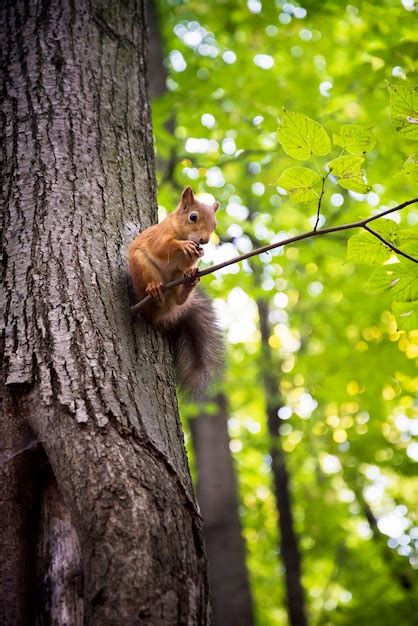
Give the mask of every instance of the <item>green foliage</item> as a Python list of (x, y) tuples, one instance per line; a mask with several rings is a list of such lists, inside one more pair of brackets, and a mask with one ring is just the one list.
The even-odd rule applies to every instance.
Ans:
[(418, 87), (414, 86), (394, 85), (389, 85), (390, 94), (391, 116), (393, 124), (397, 131), (403, 134), (409, 139), (418, 140)]
[[(381, 265), (386, 262), (392, 253), (391, 249), (389, 248), (381, 241), (368, 232), (360, 232), (348, 239), (347, 254), (347, 260), (356, 263), (368, 265)], [(399, 226), (391, 220), (382, 219), (373, 223), (373, 230), (383, 236), (386, 241), (396, 246), (398, 243)]]
[(418, 183), (418, 155), (414, 154), (408, 157), (403, 166), (401, 171), (396, 175), (413, 183)]
[(418, 264), (412, 262), (406, 259), (402, 259), (399, 263), (382, 266), (375, 270), (370, 277), (368, 283), (368, 289), (373, 293), (380, 293), (386, 291), (390, 293), (395, 300), (402, 302), (410, 302), (418, 299)]
[[(339, 132), (333, 134), (334, 144), (341, 147), (351, 154), (338, 156), (327, 163), (328, 174), (322, 175), (306, 167), (295, 166), (284, 169), (276, 183), (288, 193), (291, 200), (296, 203), (309, 204), (317, 201), (319, 214), (328, 176), (332, 175), (343, 189), (362, 194), (368, 193), (372, 188), (366, 184), (363, 166), (365, 162), (364, 154), (375, 147), (376, 139), (371, 127), (353, 124), (340, 126)], [(410, 249), (412, 258), (418, 258), (414, 235), (402, 230), (391, 220), (382, 220), (371, 230), (356, 234), (348, 240), (347, 261), (374, 266), (381, 266), (387, 262), (397, 246), (406, 243), (401, 250), (406, 253)], [(286, 111), (280, 121), (278, 136), (283, 150), (290, 156), (299, 160), (310, 161), (321, 173), (314, 156), (327, 156), (331, 149), (331, 143), (325, 129), (318, 123), (306, 116), (295, 112)], [(413, 277), (417, 274), (418, 263), (406, 262), (403, 257), (398, 266), (380, 267), (373, 273), (368, 282), (369, 293), (377, 293), (388, 290), (397, 303), (415, 298), (414, 283)], [(410, 99), (415, 92), (412, 88), (391, 89), (391, 104), (392, 118), (395, 111), (400, 111), (400, 102)], [(411, 181), (417, 179), (418, 165), (415, 155), (411, 155), (406, 161), (401, 171), (395, 175)], [(405, 330), (405, 322), (409, 330), (414, 318), (411, 311), (403, 312), (403, 318), (399, 325)], [(407, 241), (412, 235), (413, 241)]]
[[(279, 436), (292, 482), (293, 510), (303, 558), (303, 579), (311, 623), (320, 626), (354, 626), (358, 624), (409, 626), (417, 607), (418, 527), (416, 507), (418, 492), (416, 473), (418, 416), (416, 412), (418, 339), (416, 265), (400, 256), (371, 234), (360, 229), (313, 238), (224, 270), (201, 281), (216, 302), (230, 346), (224, 384), (230, 406), (230, 434), (239, 477), (243, 531), (246, 543), (257, 626), (286, 626), (285, 591), (270, 466), (262, 376), (263, 364), (256, 300), (266, 298), (271, 308), (269, 345), (273, 356), (272, 370), (280, 386), (284, 411)], [(320, 219), (325, 227), (356, 221), (417, 196), (417, 161), (409, 140), (416, 130), (416, 14), (395, 1), (350, 3), (306, 1), (301, 7), (282, 2), (190, 1), (159, 0), (168, 66), (168, 92), (152, 104), (159, 170), (159, 204), (168, 211), (175, 206), (182, 188), (190, 183), (198, 194), (210, 194), (220, 201), (217, 247), (206, 246), (204, 261), (217, 262), (261, 245), (312, 229), (323, 184)], [(398, 249), (417, 257), (417, 210), (415, 204), (392, 215), (397, 221), (380, 218), (369, 226)], [(365, 502), (378, 522), (373, 531)], [(413, 587), (409, 592), (400, 582), (405, 575)]]
[(414, 301), (408, 302), (395, 302), (393, 305), (393, 309), (396, 315), (399, 329), (407, 331), (412, 331), (418, 328), (418, 300)]
[(279, 140), (283, 149), (288, 155), (300, 160), (306, 160), (315, 155), (323, 156), (328, 154), (331, 148), (331, 142), (324, 128), (317, 122), (302, 114), (285, 110), (280, 122), (278, 133)]
[(296, 166), (285, 169), (278, 180), (278, 185), (286, 190), (289, 194), (292, 200), (296, 202), (309, 203), (319, 198), (322, 181), (321, 176), (312, 170), (304, 167)]
[(376, 138), (371, 127), (366, 127), (354, 124), (349, 124), (347, 125), (342, 125), (337, 133), (333, 133), (333, 140), (334, 144), (340, 146), (353, 155), (360, 155), (373, 149), (376, 143)]
[(389, 256), (388, 248), (373, 236), (368, 233), (360, 233), (348, 239), (347, 260), (356, 263), (360, 263), (368, 265), (381, 265)]
[(339, 185), (343, 188), (363, 194), (368, 192), (370, 188), (364, 181), (364, 173), (362, 169), (364, 158), (360, 156), (341, 156), (329, 162), (329, 167), (331, 172), (338, 180)]

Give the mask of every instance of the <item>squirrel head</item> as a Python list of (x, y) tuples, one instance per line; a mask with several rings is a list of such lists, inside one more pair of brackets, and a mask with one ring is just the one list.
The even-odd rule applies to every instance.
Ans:
[(180, 202), (174, 214), (176, 222), (180, 232), (187, 234), (186, 238), (200, 244), (206, 244), (216, 227), (216, 221), (215, 214), (219, 206), (218, 201), (210, 205), (198, 201), (193, 194), (191, 187), (186, 187), (182, 194)]

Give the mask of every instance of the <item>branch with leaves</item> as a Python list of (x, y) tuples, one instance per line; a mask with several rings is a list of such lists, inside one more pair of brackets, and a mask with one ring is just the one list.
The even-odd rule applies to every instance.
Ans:
[[(264, 246), (260, 247), (242, 255), (233, 258), (216, 265), (214, 265), (197, 272), (194, 278), (200, 278), (210, 274), (230, 265), (240, 262), (244, 260), (278, 248), (310, 238), (346, 230), (358, 228), (363, 228), (375, 236), (386, 246), (394, 252), (414, 263), (418, 263), (418, 259), (414, 258), (408, 254), (397, 248), (379, 234), (368, 227), (369, 223), (418, 202), (418, 197), (381, 212), (373, 216), (354, 222), (321, 229), (313, 229), (304, 233)], [(191, 279), (187, 277), (181, 277), (162, 286), (162, 291), (164, 292), (186, 283)], [(151, 296), (147, 296), (131, 308), (131, 311), (134, 315), (153, 299)]]
[[(310, 231), (254, 249), (250, 252), (197, 272), (195, 277), (199, 278), (238, 262), (286, 245), (310, 238), (346, 230), (359, 228), (365, 231), (351, 237), (348, 242), (347, 261), (374, 266), (368, 285), (369, 292), (389, 291), (394, 297), (393, 309), (397, 315), (399, 329), (410, 330), (418, 327), (418, 234), (416, 230), (401, 227), (391, 220), (382, 220), (370, 228), (369, 223), (417, 202), (416, 198), (359, 221), (319, 229), (323, 200), (331, 182), (350, 192), (366, 195), (372, 188), (366, 182), (363, 167), (367, 153), (375, 147), (376, 139), (372, 127), (355, 124), (342, 125), (331, 138), (323, 126), (316, 121), (300, 113), (284, 110), (277, 133), (283, 151), (289, 156), (306, 164), (287, 167), (276, 182), (280, 191), (287, 194), (292, 202), (309, 205), (315, 208), (314, 228)], [(397, 131), (411, 139), (417, 139), (418, 99), (418, 87), (389, 85), (392, 121)], [(398, 176), (410, 182), (418, 180), (418, 155), (411, 155), (406, 161)], [(190, 281), (190, 278), (180, 278), (162, 286), (163, 292)], [(134, 314), (146, 305), (152, 298), (148, 296), (131, 308)], [(388, 263), (392, 254), (396, 254), (398, 263)]]

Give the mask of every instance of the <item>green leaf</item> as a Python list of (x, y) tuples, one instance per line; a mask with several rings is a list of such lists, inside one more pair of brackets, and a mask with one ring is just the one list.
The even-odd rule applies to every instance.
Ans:
[(286, 111), (281, 119), (278, 131), (278, 137), (283, 149), (288, 155), (300, 160), (305, 160), (314, 155), (323, 156), (329, 154), (331, 147), (331, 143), (328, 135), (323, 127), (318, 123), (312, 119), (302, 114), (290, 111)]
[(389, 258), (391, 252), (389, 248), (382, 243), (379, 239), (366, 232), (362, 232), (351, 237), (348, 241), (346, 259), (351, 262), (360, 264), (373, 265), (380, 265)]
[[(398, 235), (403, 232), (399, 227), (399, 226), (394, 220), (383, 217), (377, 220), (373, 221), (373, 223), (368, 225), (376, 232), (383, 236), (393, 244), (396, 245)], [(409, 231), (412, 229), (408, 229), (408, 233)]]
[(292, 200), (296, 202), (309, 203), (315, 200), (319, 197), (322, 183), (322, 177), (316, 172), (307, 168), (299, 166), (294, 166), (284, 170), (278, 181), (278, 185), (285, 189), (289, 194)]
[(400, 172), (395, 175), (396, 177), (400, 177), (414, 183), (418, 182), (418, 154), (411, 154), (405, 162)]
[(401, 302), (410, 302), (418, 299), (418, 264), (403, 258), (401, 262), (384, 266), (375, 270), (370, 277), (366, 285), (367, 288), (371, 293), (388, 292), (397, 300)]
[(349, 124), (341, 126), (341, 127), (338, 133), (333, 134), (333, 143), (342, 147), (353, 155), (360, 155), (368, 151), (372, 150), (376, 143), (376, 138), (371, 127), (367, 127), (353, 124)]
[(418, 86), (389, 85), (390, 99), (390, 110), (392, 122), (397, 131), (405, 135), (408, 139), (418, 140)]
[[(418, 242), (418, 229), (408, 228), (399, 230), (397, 234), (397, 238), (398, 246), (403, 246), (401, 245), (406, 244), (410, 245), (410, 244)], [(410, 254), (416, 254), (413, 250)], [(409, 250), (404, 250), (407, 251)]]
[[(348, 241), (346, 260), (351, 262), (360, 264), (373, 265), (380, 265), (386, 261), (391, 256), (392, 251), (377, 238), (365, 230), (351, 237)], [(386, 219), (381, 219), (376, 221), (371, 225), (374, 231), (378, 233), (382, 236), (390, 243), (396, 246), (398, 242), (398, 234), (403, 231), (399, 231), (399, 225), (392, 220)]]
[(364, 181), (364, 174), (361, 166), (364, 162), (364, 158), (361, 156), (341, 156), (331, 161), (329, 165), (332, 175), (338, 178), (338, 182), (341, 187), (360, 193), (367, 193), (370, 188)]
[(394, 302), (392, 306), (393, 306), (393, 310), (396, 316), (398, 328), (400, 330), (404, 330), (409, 331), (418, 329), (418, 300), (416, 301), (406, 303), (402, 302)]
[[(404, 238), (402, 242), (402, 251), (403, 251), (411, 256), (416, 259), (418, 259), (418, 238), (411, 235), (409, 238)], [(415, 235), (417, 234), (416, 232)]]

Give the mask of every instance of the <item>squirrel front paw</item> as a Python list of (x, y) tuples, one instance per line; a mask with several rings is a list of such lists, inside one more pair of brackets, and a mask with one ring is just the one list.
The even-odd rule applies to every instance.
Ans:
[(160, 302), (164, 302), (164, 297), (162, 289), (162, 283), (153, 282), (149, 282), (146, 287), (145, 290), (146, 294), (150, 296), (155, 300), (159, 300)]
[(199, 244), (191, 240), (181, 241), (182, 250), (186, 257), (188, 257), (191, 259), (200, 258), (202, 255), (202, 250)]
[(200, 278), (201, 277), (197, 276), (198, 272), (198, 268), (194, 266), (194, 268), (187, 270), (183, 272), (183, 276), (186, 280), (185, 284), (191, 287), (195, 287), (200, 281)]

